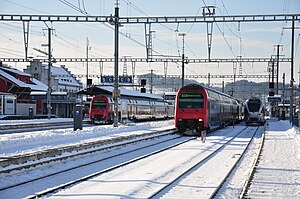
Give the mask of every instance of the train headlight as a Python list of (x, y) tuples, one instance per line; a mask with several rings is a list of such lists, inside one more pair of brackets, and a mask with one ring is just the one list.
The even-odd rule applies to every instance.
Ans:
[(204, 120), (202, 119), (197, 120), (200, 122), (201, 122)]
[(181, 117), (180, 119), (179, 117), (178, 121), (182, 121)]

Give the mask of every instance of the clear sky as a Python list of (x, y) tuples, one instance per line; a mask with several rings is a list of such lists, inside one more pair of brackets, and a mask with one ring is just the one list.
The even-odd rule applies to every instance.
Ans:
[[(291, 28), (291, 22), (248, 22), (246, 23), (214, 23), (212, 45), (211, 58), (235, 58), (239, 56), (246, 58), (270, 57), (277, 53), (273, 45), (281, 44), (280, 54), (290, 58), (291, 52), (291, 30), (286, 28)], [(216, 6), (216, 15), (240, 15), (279, 14), (300, 14), (300, 0), (207, 0), (162, 0), (120, 0), (120, 16), (198, 16), (202, 14), (202, 7), (206, 5)], [(55, 29), (52, 39), (53, 53), (54, 57), (86, 57), (86, 41), (88, 37), (91, 48), (89, 52), (89, 57), (103, 58), (107, 57), (112, 58), (114, 54), (114, 31), (109, 26), (99, 23), (52, 23), (46, 22)], [(108, 16), (114, 13), (115, 1), (111, 0), (25, 0), (0, 0), (0, 13), (4, 14), (61, 15), (75, 15), (84, 16), (84, 11), (90, 15)], [(153, 24), (151, 28), (154, 32), (153, 43), (153, 49), (161, 55), (180, 56), (182, 52), (182, 37), (178, 36), (178, 32), (186, 32), (185, 43), (185, 55), (190, 58), (208, 58), (207, 51), (206, 24)], [(6, 22), (0, 21), (0, 57), (24, 58), (24, 43), (21, 22)], [(144, 24), (136, 24), (134, 25), (126, 25), (119, 30), (128, 36), (120, 36), (120, 57), (129, 56), (136, 58), (146, 57), (144, 30)], [(222, 75), (233, 74), (233, 63), (221, 64), (207, 63), (209, 64), (186, 64), (186, 74), (191, 75), (224, 74)], [(35, 57), (43, 55), (32, 49), (37, 48), (46, 51), (48, 50), (40, 45), (47, 43), (47, 33), (43, 30), (47, 26), (42, 22), (30, 22), (29, 56)], [(242, 63), (242, 74), (267, 74), (267, 63)], [(148, 73), (152, 68), (156, 74), (164, 74), (164, 67), (162, 63), (136, 63), (136, 74)], [(298, 72), (300, 67), (300, 51), (299, 36), (300, 32), (298, 28), (295, 32), (295, 72), (294, 79), (299, 82)], [(85, 63), (56, 63), (65, 65), (75, 74), (86, 74)], [(168, 75), (181, 75), (181, 64), (169, 63), (168, 68)], [(290, 79), (290, 63), (282, 63), (280, 67), (280, 78), (286, 72), (287, 83)], [(99, 74), (99, 63), (89, 63), (89, 74)], [(113, 63), (105, 63), (103, 73), (108, 75), (113, 74)], [(24, 68), (28, 63), (10, 63), (20, 69)], [(132, 72), (131, 63), (127, 63), (129, 76)], [(124, 63), (120, 63), (119, 72), (122, 75)], [(250, 79), (254, 81), (267, 81), (264, 79)], [(221, 80), (212, 80), (212, 83), (219, 83)], [(300, 22), (295, 22), (296, 27), (300, 27)]]

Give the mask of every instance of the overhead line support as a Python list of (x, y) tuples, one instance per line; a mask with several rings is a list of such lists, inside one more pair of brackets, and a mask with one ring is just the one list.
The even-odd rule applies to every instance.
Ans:
[[(248, 62), (252, 63), (255, 62), (269, 62), (273, 59), (269, 58), (235, 58), (213, 59), (197, 59), (189, 58), (185, 57), (185, 63), (191, 64), (196, 63), (231, 63)], [(115, 58), (62, 58), (53, 58), (53, 61), (58, 62), (88, 62), (114, 62)], [(181, 63), (182, 61), (182, 57), (180, 58), (152, 58), (151, 62), (158, 62)], [(34, 60), (35, 59), (14, 58), (0, 58), (0, 61), (5, 62), (29, 62)], [(129, 62), (148, 62), (147, 58), (132, 58), (126, 57), (126, 61)], [(291, 58), (278, 58), (279, 62), (291, 62)], [(124, 58), (119, 58), (119, 62), (125, 62), (125, 58), (123, 57)], [(42, 62), (47, 62), (47, 59), (38, 59)]]
[[(149, 23), (196, 23), (219, 22), (253, 22), (258, 21), (256, 22), (265, 21), (287, 21), (300, 20), (300, 14), (280, 14), (278, 15), (243, 15), (221, 16), (188, 16), (166, 17), (119, 17), (118, 20), (119, 24), (126, 24)], [(53, 15), (12, 15), (2, 14), (0, 17), (0, 21), (41, 21), (48, 22), (46, 21), (53, 22), (104, 22), (111, 23), (112, 19), (112, 16), (85, 16)]]

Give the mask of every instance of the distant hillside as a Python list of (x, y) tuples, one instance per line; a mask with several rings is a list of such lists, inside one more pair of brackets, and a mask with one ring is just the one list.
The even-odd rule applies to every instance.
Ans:
[[(263, 98), (267, 98), (269, 91), (269, 82), (260, 82), (258, 83), (246, 80), (240, 80), (235, 82), (235, 84), (231, 83), (226, 83), (224, 87), (224, 92), (228, 94), (232, 95), (240, 99), (245, 100), (252, 96), (257, 96)], [(164, 92), (173, 91), (177, 91), (181, 86), (181, 78), (175, 77), (171, 77), (164, 78), (162, 75), (152, 74), (153, 93), (160, 94)], [(147, 82), (146, 87), (148, 93), (150, 91), (151, 73), (142, 75), (145, 78), (139, 78), (138, 80), (140, 83), (140, 79), (146, 79)], [(206, 83), (201, 82), (201, 83), (194, 80), (185, 79), (185, 84), (195, 83), (199, 83), (208, 86)], [(289, 85), (285, 84), (285, 95), (287, 99), (290, 96)], [(282, 92), (283, 84), (279, 82), (279, 94), (283, 93)], [(223, 90), (222, 87), (212, 87), (215, 89), (221, 91)], [(298, 93), (295, 94), (298, 95)], [(275, 87), (276, 89), (276, 84)]]

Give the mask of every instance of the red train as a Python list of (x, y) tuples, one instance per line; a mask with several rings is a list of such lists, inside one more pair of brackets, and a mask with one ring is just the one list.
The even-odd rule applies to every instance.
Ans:
[(238, 121), (241, 117), (243, 109), (241, 105), (237, 100), (226, 94), (204, 86), (197, 84), (190, 84), (181, 88), (178, 92), (176, 97), (175, 110), (175, 125), (180, 133), (186, 133), (187, 129), (192, 130), (192, 134), (197, 134), (203, 130), (212, 130), (229, 124)]
[[(126, 96), (128, 97), (121, 96), (119, 103), (118, 114), (119, 120), (134, 120), (132, 121), (140, 120), (144, 120), (163, 119), (170, 118), (174, 117), (174, 105), (170, 104), (167, 102), (157, 98), (149, 97), (150, 95), (141, 96), (142, 94), (139, 96)], [(91, 99), (89, 111), (89, 117), (92, 123), (113, 123), (113, 113), (114, 115), (113, 106), (113, 98), (106, 96), (96, 96)]]
[(105, 96), (96, 96), (91, 99), (89, 110), (89, 117), (92, 123), (98, 122), (99, 123), (113, 123), (113, 114), (111, 106), (109, 104), (109, 98)]

